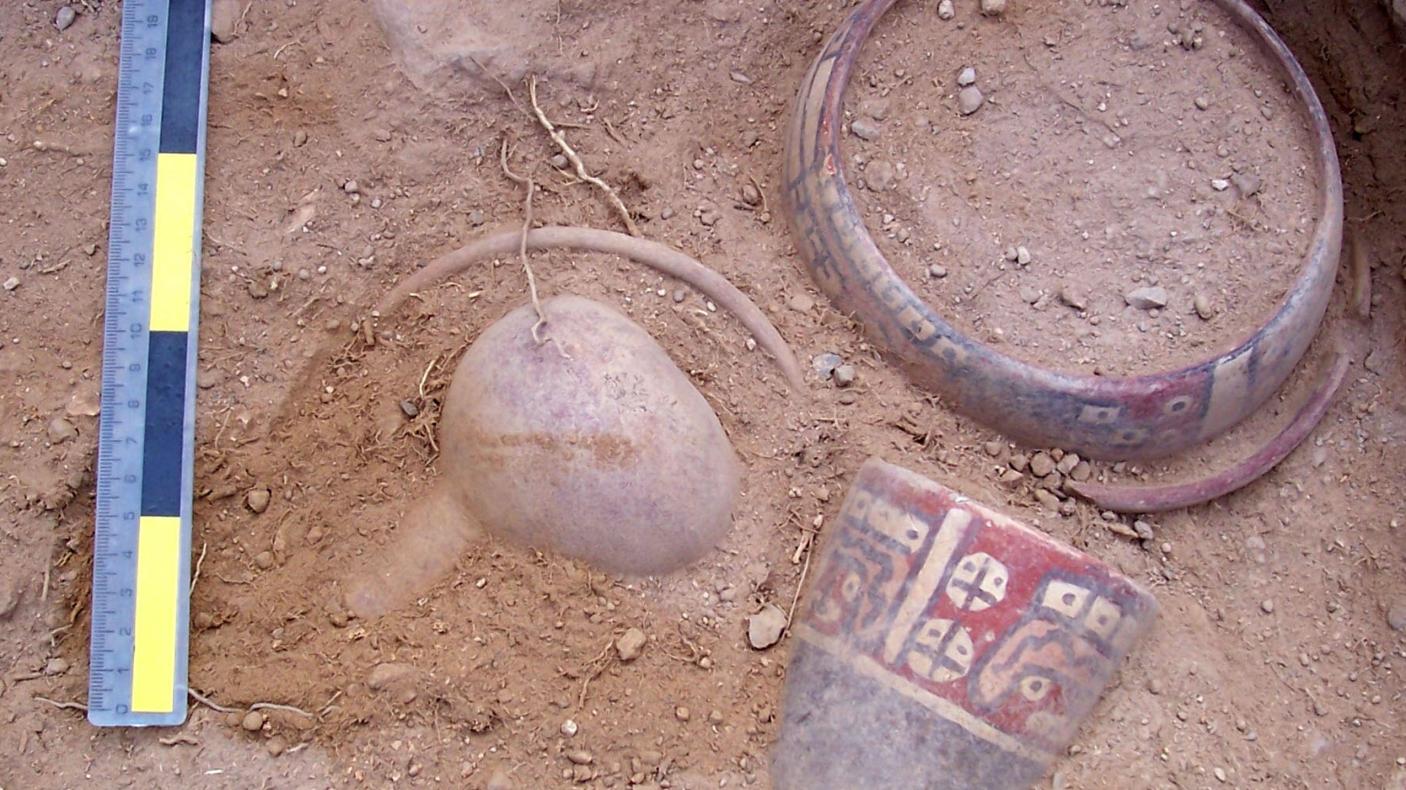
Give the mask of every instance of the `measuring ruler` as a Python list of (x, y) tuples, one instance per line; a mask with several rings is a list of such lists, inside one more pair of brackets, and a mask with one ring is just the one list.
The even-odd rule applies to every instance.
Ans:
[(209, 54), (209, 0), (126, 0), (123, 5), (113, 167), (98, 458), (88, 719), (97, 726), (175, 725), (186, 718), (195, 374), (196, 369), (200, 230)]

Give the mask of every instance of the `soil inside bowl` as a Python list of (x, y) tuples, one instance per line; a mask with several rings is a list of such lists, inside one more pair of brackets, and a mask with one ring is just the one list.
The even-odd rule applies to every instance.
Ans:
[(846, 167), (867, 226), (892, 266), (911, 287), (960, 331), (1025, 361), (1073, 372), (1131, 376), (1184, 366), (1232, 346), (1269, 318), (1299, 271), (1317, 216), (1317, 183), (1308, 128), (1285, 79), (1232, 19), (1211, 2), (1169, 4), (1055, 0), (1014, 5), (1000, 17), (985, 17), (961, 3), (953, 20), (936, 21), (931, 7), (902, 2), (884, 17), (866, 45), (847, 95)]

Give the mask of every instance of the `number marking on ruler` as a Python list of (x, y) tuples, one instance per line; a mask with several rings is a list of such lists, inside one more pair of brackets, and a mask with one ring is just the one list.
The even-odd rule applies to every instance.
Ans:
[(175, 725), (186, 718), (191, 518), (200, 235), (209, 42), (209, 0), (126, 0), (123, 6), (113, 168), (97, 478), (88, 717), (97, 726)]

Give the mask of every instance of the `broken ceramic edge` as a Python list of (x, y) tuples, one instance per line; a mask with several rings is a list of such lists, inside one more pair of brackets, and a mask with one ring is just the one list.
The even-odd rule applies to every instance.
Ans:
[(878, 786), (889, 788), (1016, 788), (1036, 782), (1070, 743), (1123, 659), (1156, 618), (1157, 604), (1149, 592), (1107, 565), (1013, 519), (911, 471), (871, 458), (860, 470), (824, 543), (813, 586), (807, 592), (786, 681), (780, 737), (773, 753), (772, 777), (778, 790)]

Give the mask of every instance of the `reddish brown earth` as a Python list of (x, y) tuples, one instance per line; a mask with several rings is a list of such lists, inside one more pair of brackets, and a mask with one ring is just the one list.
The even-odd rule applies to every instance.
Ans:
[[(41, 701), (81, 702), (85, 694), (93, 461), (119, 4), (86, 2), (71, 28), (54, 29), (55, 2), (17, 2), (0, 37), (1, 281), (18, 278), (0, 305), (0, 787), (144, 786), (763, 787), (790, 641), (760, 652), (747, 645), (746, 618), (769, 603), (791, 608), (815, 527), (823, 533), (857, 467), (872, 454), (911, 467), (1093, 553), (1154, 590), (1163, 614), (1050, 782), (1061, 788), (1406, 787), (1403, 681), (1406, 584), (1403, 573), (1403, 297), (1406, 62), (1382, 4), (1366, 0), (1262, 5), (1309, 71), (1334, 122), (1347, 190), (1348, 229), (1364, 242), (1375, 286), (1370, 345), (1317, 434), (1266, 479), (1221, 502), (1149, 521), (1151, 539), (1078, 503), (1061, 516), (1037, 502), (1035, 477), (1000, 483), (1016, 449), (908, 385), (808, 281), (778, 211), (779, 133), (803, 69), (845, 9), (822, 3), (426, 1), (386, 39), (375, 17), (390, 1), (238, 3), (233, 40), (213, 46), (202, 304), (195, 552), (205, 554), (193, 601), (191, 686), (233, 714), (197, 706), (182, 729), (97, 732), (76, 712)], [(437, 474), (432, 435), (453, 359), (478, 330), (528, 298), (516, 260), (472, 270), (378, 325), (374, 346), (351, 328), (400, 277), (477, 234), (522, 223), (522, 189), (501, 174), (496, 155), (504, 134), (516, 143), (513, 164), (544, 183), (534, 209), (539, 222), (619, 227), (601, 195), (552, 168), (553, 146), (525, 110), (527, 73), (543, 77), (543, 103), (591, 168), (620, 189), (646, 236), (686, 250), (718, 269), (762, 306), (803, 359), (833, 351), (858, 369), (849, 389), (812, 379), (810, 403), (797, 399), (733, 319), (677, 285), (620, 258), (556, 253), (533, 256), (543, 294), (576, 293), (616, 306), (649, 330), (713, 405), (747, 469), (729, 539), (700, 563), (665, 579), (616, 579), (552, 556), (484, 542), (460, 560), (456, 575), (405, 610), (364, 623), (340, 611), (340, 576), (376, 553)], [(1068, 4), (1014, 0), (1003, 20), (979, 19), (975, 0), (960, 0), (952, 23), (938, 20), (933, 2), (913, 3), (878, 32), (886, 73), (902, 67), (925, 83), (939, 136), (884, 136), (885, 155), (910, 164), (905, 190), (971, 152), (944, 137), (963, 127), (949, 98), (962, 50), (900, 63), (905, 41), (926, 37), (934, 53), (957, 26), (984, 41), (979, 85), (1019, 84), (1022, 46), (1039, 64), (1052, 48), (1009, 31), (1045, 29), (1057, 5), (1079, 12), (1078, 34), (1107, 46), (1148, 8), (1144, 0)], [(1179, 323), (1217, 344), (1221, 327), (1270, 305), (1286, 271), (1235, 249), (1258, 231), (1216, 219), (1218, 253), (1184, 250), (1186, 273), (1219, 295), (1208, 327), (1176, 303), (1145, 334), (1172, 332)], [(1111, 479), (1176, 479), (1240, 458), (1292, 414), (1303, 387), (1297, 382), (1246, 427), (1167, 465), (1095, 467)], [(994, 208), (979, 265), (990, 268), (1007, 244), (1025, 244), (1052, 273), (1061, 269), (1058, 216), (1020, 227)], [(1086, 327), (1057, 304), (1035, 309), (993, 291), (983, 319), (1073, 342)], [(1079, 148), (1094, 144), (1055, 104), (1012, 88), (968, 121), (1019, 108)], [(1287, 163), (1274, 165), (1252, 220), (1292, 231), (1304, 220)], [(1087, 288), (1108, 315), (1142, 268), (1118, 266), (1112, 245)], [(1201, 350), (1165, 336), (1124, 362), (1154, 370)], [(274, 710), (252, 733), (240, 725), (248, 705), (292, 705), (312, 715)], [(617, 648), (632, 628), (648, 637), (637, 657), (624, 662)], [(973, 270), (956, 249), (940, 262), (957, 284)], [(894, 102), (887, 123), (916, 121), (916, 102)], [(247, 507), (248, 491), (268, 488), (272, 503), (260, 514)], [(1194, 54), (1212, 68), (1222, 54), (1217, 38)], [(1130, 199), (1123, 223), (1143, 217), (1144, 203)], [(1198, 13), (1205, 3), (1181, 0), (1162, 7)], [(1341, 294), (1324, 326), (1343, 327)], [(1108, 189), (1146, 190), (1107, 176)], [(485, 69), (514, 88), (510, 102)], [(1144, 52), (1165, 55), (1160, 33)], [(1052, 47), (1073, 54), (1078, 35)]]

